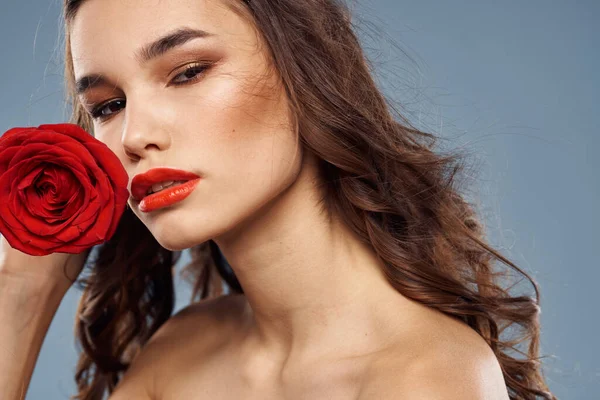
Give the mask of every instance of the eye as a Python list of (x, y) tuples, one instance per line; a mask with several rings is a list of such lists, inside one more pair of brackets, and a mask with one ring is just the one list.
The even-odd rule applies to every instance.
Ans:
[(182, 82), (175, 83), (175, 78), (171, 81), (174, 85), (181, 85), (189, 83), (199, 79), (201, 73), (205, 71), (209, 66), (205, 64), (192, 64), (188, 66), (187, 65), (186, 69), (175, 77), (176, 78), (181, 76), (185, 76), (189, 79)]
[[(204, 72), (209, 66), (205, 64), (192, 64), (187, 66), (184, 71), (176, 76), (171, 82), (175, 86), (182, 86), (194, 82), (200, 78), (202, 72)], [(103, 121), (111, 117), (112, 113), (106, 110), (115, 107), (113, 106), (125, 105), (126, 101), (120, 99), (101, 104), (93, 108), (90, 114), (93, 119)], [(189, 78), (186, 80), (178, 81), (175, 79), (182, 76)]]
[(111, 107), (118, 104), (125, 104), (125, 100), (117, 100), (95, 107), (90, 113), (93, 119), (98, 119), (102, 121), (109, 117), (112, 114), (106, 114), (105, 111), (107, 107)]

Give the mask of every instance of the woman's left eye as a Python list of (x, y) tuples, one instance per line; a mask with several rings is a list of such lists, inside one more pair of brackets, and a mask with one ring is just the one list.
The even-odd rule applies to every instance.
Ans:
[(188, 79), (181, 82), (176, 82), (176, 78), (171, 81), (174, 85), (180, 85), (188, 83), (195, 80), (199, 78), (200, 74), (205, 71), (208, 67), (208, 65), (202, 64), (192, 64), (185, 69), (182, 73), (178, 74), (175, 78), (182, 76), (186, 76)]

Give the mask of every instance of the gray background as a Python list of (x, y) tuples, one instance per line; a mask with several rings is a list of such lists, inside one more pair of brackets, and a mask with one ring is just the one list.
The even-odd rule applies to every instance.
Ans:
[[(505, 255), (532, 275), (541, 286), (542, 354), (550, 355), (543, 365), (550, 387), (560, 399), (600, 399), (598, 296), (598, 238), (600, 181), (597, 176), (600, 164), (594, 152), (600, 145), (598, 135), (599, 77), (600, 1), (434, 1), (362, 0), (356, 10), (357, 16), (379, 29), (361, 32), (385, 93), (405, 103), (407, 115), (420, 127), (453, 139), (455, 146), (466, 146), (476, 154), (479, 164), (477, 188), (490, 239)], [(15, 126), (28, 126), (65, 121), (62, 100), (62, 50), (59, 39), (60, 1), (21, 0), (4, 3), (0, 15), (0, 88), (0, 134)], [(73, 332), (74, 315), (80, 292), (70, 289), (52, 323), (32, 379), (27, 399), (66, 399), (74, 392), (73, 376), (76, 360)], [(186, 304), (190, 289), (177, 279), (177, 310)], [(388, 44), (385, 34), (395, 40), (404, 53)]]

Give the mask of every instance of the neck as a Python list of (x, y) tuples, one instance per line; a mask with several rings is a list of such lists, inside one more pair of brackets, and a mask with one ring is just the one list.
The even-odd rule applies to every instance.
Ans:
[(414, 303), (402, 296), (390, 285), (383, 274), (381, 262), (368, 244), (362, 243), (350, 229), (338, 220), (329, 222), (317, 203), (316, 189), (310, 176), (315, 176), (304, 168), (295, 183), (270, 204), (264, 207), (259, 217), (243, 224), (243, 228), (215, 240), (234, 271), (244, 291), (250, 323), (249, 330), (260, 345), (269, 351), (270, 357), (288, 358), (291, 353), (304, 355), (334, 351), (341, 353), (368, 353), (386, 346), (402, 328), (398, 317), (414, 309)]

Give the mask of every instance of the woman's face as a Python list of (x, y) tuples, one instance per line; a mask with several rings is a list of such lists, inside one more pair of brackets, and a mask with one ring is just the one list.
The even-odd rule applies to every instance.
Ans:
[[(117, 154), (129, 174), (129, 186), (134, 176), (155, 167), (171, 167), (194, 172), (202, 178), (190, 196), (175, 205), (146, 213), (140, 211), (138, 203), (130, 198), (129, 206), (163, 246), (172, 250), (185, 249), (231, 231), (252, 217), (293, 183), (299, 173), (302, 154), (296, 140), (288, 111), (287, 98), (276, 74), (268, 75), (268, 54), (250, 25), (218, 0), (180, 0), (162, 1), (140, 0), (87, 0), (80, 8), (71, 26), (71, 47), (76, 81), (91, 74), (103, 75), (103, 79), (91, 79), (92, 86), (80, 94), (80, 100), (88, 112), (98, 111), (94, 120), (94, 136)], [(188, 40), (151, 59), (144, 59), (148, 54), (139, 52), (144, 46), (178, 29), (194, 29), (209, 32), (210, 36)]]

